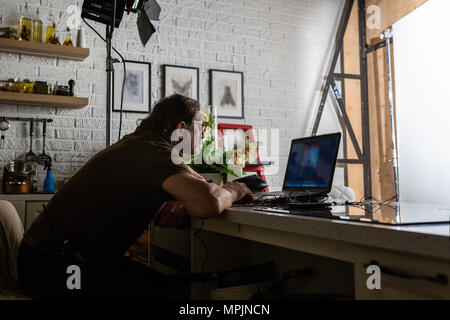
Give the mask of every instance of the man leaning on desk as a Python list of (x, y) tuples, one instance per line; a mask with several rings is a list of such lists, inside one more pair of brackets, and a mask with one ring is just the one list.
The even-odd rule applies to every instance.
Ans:
[[(185, 129), (190, 133), (192, 150), (198, 150), (202, 136), (202, 121), (198, 102), (180, 95), (173, 95), (160, 101), (135, 131), (96, 155), (67, 182), (50, 201), (46, 209), (34, 222), (24, 236), (18, 255), (18, 270), (21, 286), (30, 296), (38, 298), (133, 298), (166, 299), (171, 297), (171, 291), (163, 275), (123, 255), (127, 250), (146, 229), (152, 220), (162, 226), (173, 226), (183, 219), (185, 214), (200, 218), (213, 218), (238, 201), (253, 201), (252, 192), (244, 185), (233, 181), (221, 187), (208, 183), (184, 163), (175, 164), (171, 156), (174, 145), (183, 139), (171, 143), (172, 133), (177, 129)], [(74, 268), (66, 268), (71, 265), (79, 266)]]

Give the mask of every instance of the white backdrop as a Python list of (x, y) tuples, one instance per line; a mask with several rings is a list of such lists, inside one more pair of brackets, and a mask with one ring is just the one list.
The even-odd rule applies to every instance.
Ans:
[(394, 45), (397, 118), (399, 149), (399, 165), (400, 201), (405, 202), (430, 203), (450, 207), (450, 0), (430, 0), (394, 25)]

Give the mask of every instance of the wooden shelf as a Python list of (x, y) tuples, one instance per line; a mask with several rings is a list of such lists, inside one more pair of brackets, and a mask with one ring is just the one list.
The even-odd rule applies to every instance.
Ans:
[(19, 54), (27, 55), (48, 57), (66, 59), (74, 60), (78, 61), (82, 61), (89, 56), (89, 49), (87, 48), (69, 47), (65, 46), (42, 43), (37, 43), (29, 41), (23, 41), (0, 38), (0, 52), (12, 53)]
[(76, 108), (80, 109), (88, 105), (90, 99), (85, 98), (62, 96), (51, 95), (35, 94), (29, 94), (13, 92), (0, 91), (0, 104), (17, 104), (35, 106), (65, 107), (70, 108)]

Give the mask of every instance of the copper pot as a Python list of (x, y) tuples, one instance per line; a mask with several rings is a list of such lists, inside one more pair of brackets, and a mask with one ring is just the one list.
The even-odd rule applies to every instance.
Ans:
[(3, 194), (26, 194), (31, 192), (32, 169), (30, 164), (20, 160), (10, 161), (4, 168), (3, 179)]

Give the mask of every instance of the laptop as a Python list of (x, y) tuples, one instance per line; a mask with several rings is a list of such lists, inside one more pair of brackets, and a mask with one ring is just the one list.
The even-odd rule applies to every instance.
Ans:
[(254, 193), (255, 199), (272, 196), (283, 196), (291, 198), (293, 196), (300, 202), (302, 197), (309, 201), (325, 197), (330, 193), (332, 186), (340, 143), (341, 139), (341, 133), (331, 134), (306, 138), (298, 139), (292, 141), (282, 191), (278, 192)]

